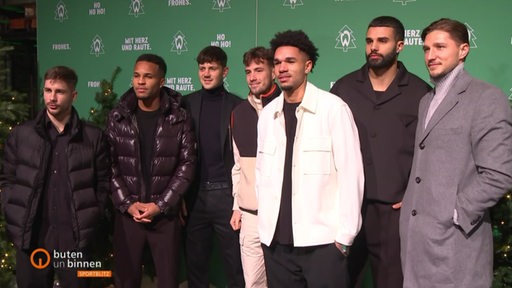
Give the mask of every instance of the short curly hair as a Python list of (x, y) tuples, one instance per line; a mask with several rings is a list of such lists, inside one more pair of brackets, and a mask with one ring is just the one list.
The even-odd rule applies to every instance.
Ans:
[(286, 30), (288, 31), (280, 32), (276, 33), (274, 37), (270, 42), (270, 45), (273, 55), (277, 49), (282, 46), (290, 46), (295, 47), (307, 54), (309, 58), (312, 62), (312, 71), (319, 56), (318, 50), (312, 42), (304, 31), (300, 30)]

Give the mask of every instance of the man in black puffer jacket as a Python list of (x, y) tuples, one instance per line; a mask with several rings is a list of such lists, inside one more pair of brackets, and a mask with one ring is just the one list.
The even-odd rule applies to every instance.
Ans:
[(124, 288), (140, 287), (143, 252), (147, 243), (152, 255), (156, 270), (158, 287), (178, 287), (179, 247), (181, 235), (178, 214), (181, 201), (194, 175), (196, 156), (196, 142), (192, 127), (192, 120), (186, 111), (180, 105), (180, 94), (164, 86), (166, 69), (166, 65), (162, 57), (152, 54), (144, 54), (138, 57), (135, 64), (131, 88), (122, 96), (119, 103), (110, 113), (108, 122), (107, 133), (112, 149), (112, 176), (111, 195), (114, 206), (117, 210), (114, 232), (114, 242), (115, 286)]
[[(58, 66), (48, 70), (44, 77), (44, 103), (46, 107), (34, 119), (14, 128), (6, 142), (0, 182), (2, 206), (6, 221), (6, 230), (16, 249), (16, 271), (18, 287), (53, 287), (53, 275), (57, 273), (62, 287), (89, 287), (86, 278), (77, 278), (77, 269), (70, 269), (68, 260), (81, 262), (88, 259), (92, 241), (97, 238), (96, 231), (102, 217), (108, 194), (110, 174), (110, 161), (108, 144), (101, 130), (81, 120), (72, 105), (77, 95), (76, 89), (77, 75), (71, 68)], [(43, 251), (36, 248), (42, 248), (48, 252), (54, 263), (46, 263)], [(49, 264), (46, 268), (38, 270), (31, 263)], [(68, 252), (76, 252), (72, 257)], [(31, 256), (42, 261), (32, 260)]]

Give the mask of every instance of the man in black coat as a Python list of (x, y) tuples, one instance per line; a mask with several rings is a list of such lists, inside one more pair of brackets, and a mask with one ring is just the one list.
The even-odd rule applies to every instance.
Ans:
[(397, 58), (404, 45), (404, 27), (398, 19), (386, 15), (372, 20), (368, 27), (366, 38), (366, 64), (360, 69), (344, 76), (335, 83), (330, 92), (339, 96), (347, 103), (352, 111), (358, 128), (364, 165), (365, 179), (365, 195), (362, 210), (363, 226), (353, 245), (348, 261), (352, 287), (360, 287), (364, 266), (369, 255), (369, 258), (375, 287), (402, 287), (402, 274), (400, 262), (400, 243), (398, 226), (401, 203), (406, 187), (412, 163), (414, 140), (419, 102), (423, 95), (432, 90), (430, 86), (414, 74), (408, 72), (403, 64)]
[(198, 146), (198, 169), (194, 186), (190, 191), (187, 203), (189, 214), (186, 229), (187, 238), (186, 245), (186, 258), (189, 287), (209, 287), (208, 268), (213, 242), (213, 232), (217, 234), (227, 280), (228, 287), (244, 287), (244, 281), (241, 263), (238, 231), (233, 231), (230, 225), (233, 204), (231, 170), (234, 164), (230, 121), (232, 110), (243, 100), (225, 90), (223, 80), (228, 72), (226, 53), (221, 48), (214, 46), (208, 46), (201, 51), (196, 59), (198, 64), (198, 74), (202, 85), (202, 89), (184, 97), (185, 105), (192, 115)]
[(108, 144), (101, 130), (81, 120), (72, 105), (77, 96), (76, 86), (77, 76), (73, 70), (64, 66), (57, 66), (48, 70), (44, 76), (43, 96), (45, 107), (34, 119), (14, 128), (7, 139), (0, 181), (2, 206), (5, 216), (7, 233), (16, 248), (16, 275), (18, 288), (53, 287), (54, 273), (58, 276), (61, 287), (88, 287), (87, 278), (77, 278), (77, 269), (70, 264), (89, 261), (91, 244), (97, 236), (95, 232), (102, 218), (109, 188), (110, 164)]
[(196, 155), (196, 143), (190, 115), (181, 106), (179, 93), (164, 86), (167, 65), (160, 56), (153, 54), (141, 54), (135, 62), (131, 88), (124, 94), (109, 115), (107, 134), (112, 150), (112, 178), (111, 187), (112, 199), (116, 212), (113, 242), (114, 246), (115, 282), (116, 287), (129, 288), (138, 288), (141, 284), (143, 255), (145, 248), (149, 248), (155, 266), (158, 288), (178, 288), (179, 252), (181, 234), (178, 213), (181, 202), (194, 176)]

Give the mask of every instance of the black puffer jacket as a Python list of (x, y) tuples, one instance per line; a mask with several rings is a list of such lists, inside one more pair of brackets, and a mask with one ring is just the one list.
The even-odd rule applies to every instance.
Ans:
[(143, 199), (149, 199), (157, 205), (165, 213), (175, 213), (178, 205), (194, 176), (196, 157), (196, 142), (192, 127), (192, 121), (186, 110), (180, 107), (181, 94), (164, 86), (161, 90), (160, 108), (162, 115), (158, 120), (151, 163), (150, 182), (151, 191), (146, 191), (141, 170), (139, 136), (135, 114), (137, 107), (137, 99), (133, 89), (129, 89), (121, 98), (119, 104), (110, 112), (107, 129), (108, 140), (111, 144), (113, 177), (111, 186), (112, 200), (115, 207), (124, 213), (134, 201), (147, 202)]
[[(2, 206), (6, 221), (8, 235), (18, 249), (30, 249), (33, 226), (43, 191), (46, 186), (46, 174), (50, 162), (51, 144), (45, 125), (45, 116), (46, 110), (42, 110), (35, 119), (27, 122), (13, 129), (7, 140), (4, 152), (4, 158), (0, 180)], [(103, 214), (106, 200), (108, 196), (110, 175), (110, 161), (108, 143), (105, 136), (99, 128), (79, 119), (77, 112), (73, 108), (72, 117), (71, 137), (68, 146), (68, 179), (61, 179), (68, 182), (71, 193), (71, 209), (74, 239), (76, 248), (86, 248), (94, 238), (96, 229)]]

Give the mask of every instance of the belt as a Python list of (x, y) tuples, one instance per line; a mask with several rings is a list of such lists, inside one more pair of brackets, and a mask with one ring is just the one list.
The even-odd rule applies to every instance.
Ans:
[(200, 190), (214, 190), (227, 189), (232, 187), (230, 183), (226, 182), (212, 182), (206, 181), (208, 182), (202, 182), (200, 185)]
[(254, 215), (257, 215), (258, 214), (258, 210), (253, 210), (247, 209), (240, 207), (239, 208), (240, 210), (247, 213)]

